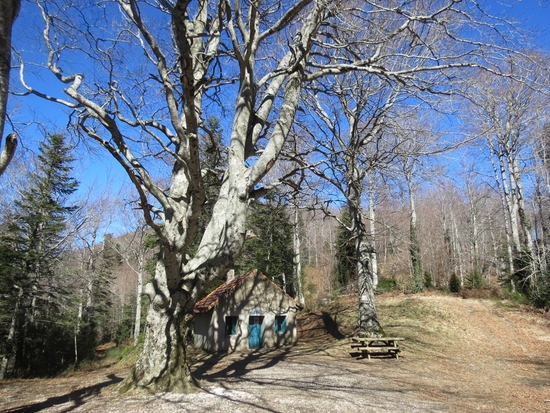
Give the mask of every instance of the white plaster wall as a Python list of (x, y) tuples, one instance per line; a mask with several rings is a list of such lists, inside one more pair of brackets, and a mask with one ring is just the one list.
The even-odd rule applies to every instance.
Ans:
[[(197, 314), (195, 318), (195, 336), (194, 341), (196, 346), (212, 352), (224, 351), (249, 350), (248, 338), (249, 316), (254, 315), (263, 316), (262, 329), (262, 347), (272, 347), (290, 344), (297, 339), (296, 320), (296, 302), (268, 280), (260, 276), (250, 276), (228, 299), (218, 302), (217, 306), (205, 314)], [(225, 336), (225, 316), (238, 316), (236, 335)], [(287, 315), (287, 331), (283, 334), (278, 334), (274, 331), (276, 315)]]

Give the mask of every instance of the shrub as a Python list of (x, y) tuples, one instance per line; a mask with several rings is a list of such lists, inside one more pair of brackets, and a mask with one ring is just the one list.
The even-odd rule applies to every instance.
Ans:
[(394, 278), (386, 278), (382, 277), (378, 279), (377, 292), (382, 293), (395, 291), (398, 287), (397, 280)]
[(433, 278), (430, 272), (426, 271), (424, 274), (424, 284), (427, 290), (433, 287)]
[(533, 294), (533, 303), (535, 307), (542, 308), (546, 308), (546, 309), (550, 308), (550, 273), (547, 272), (540, 275), (537, 283), (536, 290)]
[(460, 292), (461, 288), (461, 285), (460, 280), (456, 274), (457, 273), (452, 273), (452, 274), (449, 281), (449, 288), (450, 292), (456, 293)]
[(467, 283), (468, 287), (470, 287), (474, 289), (480, 289), (484, 287), (484, 281), (481, 273), (478, 268), (474, 268), (471, 273), (467, 278)]
[(465, 299), (502, 299), (503, 295), (501, 290), (498, 286), (494, 286), (490, 288), (473, 288), (469, 287), (467, 288), (463, 288), (460, 292), (460, 296)]
[(530, 301), (528, 297), (524, 293), (517, 291), (513, 291), (507, 290), (505, 296), (505, 298), (518, 304), (522, 305), (526, 305), (530, 304)]

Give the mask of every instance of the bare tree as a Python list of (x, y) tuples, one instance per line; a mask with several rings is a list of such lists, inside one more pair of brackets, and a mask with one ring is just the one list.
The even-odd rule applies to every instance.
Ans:
[[(125, 222), (126, 233), (123, 238), (119, 240), (121, 245), (118, 250), (126, 264), (129, 267), (136, 279), (137, 285), (135, 291), (135, 307), (134, 328), (132, 332), (134, 341), (134, 345), (137, 345), (141, 329), (142, 314), (141, 313), (143, 289), (145, 277), (147, 259), (153, 255), (147, 251), (151, 249), (147, 236), (150, 231), (145, 223), (144, 223), (136, 210), (132, 208), (132, 210), (127, 212)], [(127, 208), (131, 207), (131, 203)]]
[(494, 184), (501, 196), (508, 240), (508, 264), (511, 274), (519, 272), (527, 275), (519, 277), (527, 281), (535, 276), (536, 270), (532, 265), (534, 261), (534, 247), (532, 237), (532, 226), (526, 206), (523, 184), (526, 160), (533, 158), (533, 132), (542, 126), (544, 119), (543, 115), (548, 109), (548, 95), (538, 90), (537, 85), (548, 84), (548, 74), (537, 69), (536, 63), (541, 57), (534, 55), (523, 57), (523, 68), (511, 66), (509, 70), (513, 74), (521, 71), (533, 78), (531, 83), (521, 82), (509, 77), (496, 77), (486, 73), (479, 76), (470, 91), (470, 98), (472, 103), (469, 107), (469, 116), (475, 119), (476, 131), (485, 138), (490, 160), (493, 167)]
[(293, 249), (294, 253), (293, 262), (293, 267), (294, 271), (293, 276), (293, 281), (296, 300), (304, 306), (305, 302), (302, 279), (302, 264), (301, 249), (300, 226), (300, 211), (297, 205), (294, 204), (292, 214), (293, 238)]
[[(48, 51), (46, 66), (64, 87), (64, 97), (56, 97), (25, 81), (25, 55), (20, 63), (20, 81), (26, 92), (71, 108), (78, 132), (102, 146), (122, 166), (138, 193), (145, 220), (160, 239), (161, 248), (153, 281), (144, 289), (152, 303), (147, 318), (143, 351), (127, 383), (129, 387), (144, 387), (154, 391), (187, 391), (194, 385), (181, 332), (195, 301), (211, 282), (227, 273), (246, 239), (246, 218), (249, 202), (265, 192), (260, 182), (276, 162), (293, 123), (304, 83), (356, 70), (427, 89), (443, 82), (443, 71), (486, 62), (487, 46), (492, 45), (490, 26), (468, 1), (443, 0), (422, 2), (422, 6), (394, 1), (367, 1), (359, 7), (355, 2), (318, 0), (252, 2), (161, 0), (152, 1), (118, 0), (99, 2), (36, 1), (44, 20), (43, 42)], [(199, 153), (199, 134), (207, 111), (224, 113), (230, 132), (226, 138), (227, 164), (211, 217), (203, 233), (199, 235), (199, 217), (206, 197)], [(463, 34), (475, 35), (476, 28), (484, 32), (484, 38), (464, 39)], [(377, 31), (377, 20), (381, 15), (390, 23)], [(195, 255), (189, 257), (189, 248), (200, 237)], [(441, 35), (428, 43), (426, 33), (436, 31)], [(336, 52), (346, 47), (356, 52), (345, 55)], [(164, 179), (167, 167), (171, 169), (169, 183)], [(418, 73), (434, 73), (429, 81)], [(228, 95), (233, 103), (225, 107)], [(400, 64), (411, 59), (415, 64)], [(74, 68), (71, 74), (61, 69)]]
[(539, 139), (534, 143), (535, 149), (535, 194), (533, 202), (536, 213), (534, 224), (534, 229), (537, 251), (537, 257), (540, 262), (539, 266), (542, 267), (542, 263), (548, 262), (550, 235), (550, 224), (547, 212), (550, 199), (550, 123), (546, 123), (537, 132)]
[(416, 171), (415, 165), (418, 161), (418, 159), (412, 156), (406, 156), (403, 165), (403, 173), (405, 178), (409, 201), (410, 213), (409, 240), (410, 244), (409, 248), (411, 260), (413, 278), (416, 292), (420, 292), (423, 291), (424, 285), (422, 267), (422, 261), (417, 229), (417, 214), (415, 198), (415, 186), (413, 182), (413, 175)]
[(456, 141), (448, 141), (442, 138), (443, 132), (438, 130), (438, 113), (421, 108), (415, 108), (401, 115), (393, 131), (400, 142), (398, 153), (396, 153), (400, 178), (404, 179), (405, 192), (408, 199), (409, 209), (409, 249), (414, 290), (420, 293), (424, 288), (424, 275), (422, 263), (421, 241), (418, 226), (418, 218), (416, 200), (416, 194), (421, 183), (437, 177), (435, 156), (456, 147), (461, 143), (461, 138)]
[[(440, 51), (444, 45), (455, 53), (462, 49), (466, 54), (472, 43), (449, 36), (446, 25), (438, 26), (442, 19), (452, 18), (457, 11), (450, 4), (420, 3), (409, 4), (406, 17), (411, 20), (405, 23), (387, 11), (400, 12), (400, 8), (393, 9), (374, 2), (368, 2), (375, 12), (366, 24), (363, 15), (351, 13), (347, 18), (347, 27), (336, 27), (331, 35), (347, 45), (336, 52), (337, 58), (344, 60), (359, 55), (380, 54), (380, 67), (391, 67), (396, 76), (388, 76), (388, 72), (364, 73), (359, 70), (335, 78), (323, 79), (309, 86), (305, 104), (311, 108), (307, 114), (315, 123), (302, 125), (303, 133), (309, 135), (311, 149), (307, 160), (299, 159), (300, 164), (308, 164), (313, 173), (328, 182), (337, 193), (334, 199), (344, 199), (351, 218), (350, 230), (354, 238), (359, 284), (359, 317), (357, 329), (359, 334), (376, 335), (381, 333), (374, 302), (375, 275), (372, 258), (375, 254), (371, 229), (367, 230), (363, 201), (366, 176), (374, 171), (379, 172), (393, 162), (401, 151), (406, 153), (406, 163), (414, 159), (411, 155), (416, 148), (401, 148), (410, 138), (392, 135), (391, 129), (397, 130), (397, 113), (401, 116), (409, 111), (410, 101), (417, 101), (431, 94), (445, 94), (455, 86), (448, 78), (442, 77), (445, 71), (451, 71), (459, 67), (476, 66), (481, 62), (467, 58), (457, 65), (456, 56), (438, 59), (438, 71), (431, 71), (434, 50)], [(407, 168), (411, 207), (411, 255), (417, 285), (422, 285), (422, 274), (416, 234), (416, 220), (412, 190), (412, 168)], [(428, 19), (415, 20), (420, 14)], [(427, 20), (436, 24), (424, 26)], [(409, 71), (404, 77), (400, 74)]]
[[(68, 100), (54, 99), (77, 111), (79, 130), (104, 146), (127, 172), (138, 193), (146, 222), (154, 229), (160, 239), (161, 249), (154, 279), (145, 289), (152, 303), (147, 318), (144, 348), (128, 384), (159, 390), (187, 390), (193, 382), (186, 359), (183, 338), (180, 332), (195, 301), (210, 282), (226, 273), (241, 249), (246, 236), (246, 217), (249, 201), (257, 196), (257, 184), (273, 165), (287, 136), (296, 109), (308, 56), (320, 26), (336, 5), (304, 1), (282, 8), (252, 3), (247, 10), (224, 1), (217, 3), (201, 1), (194, 6), (185, 1), (156, 3), (156, 12), (172, 30), (174, 47), (164, 47), (171, 36), (161, 32), (146, 18), (147, 6), (136, 1), (120, 1), (102, 5), (110, 8), (109, 14), (118, 14), (124, 27), (115, 34), (110, 45), (99, 45), (92, 36), (101, 31), (112, 32), (111, 22), (105, 22), (108, 27), (92, 26), (90, 20), (98, 17), (99, 8), (92, 8), (91, 15), (82, 15), (77, 7), (61, 5), (63, 12), (50, 2), (38, 4), (45, 21), (44, 40), (50, 52), (47, 63), (52, 73), (69, 86), (65, 90)], [(212, 214), (194, 257), (187, 257), (187, 251), (197, 236), (199, 216), (205, 198), (198, 146), (204, 98), (212, 99), (224, 83), (237, 96), (228, 148), (228, 164)], [(99, 47), (88, 52), (91, 58), (104, 62), (106, 71), (99, 89), (87, 85), (81, 73), (65, 75), (59, 67), (58, 58), (73, 51), (68, 45), (73, 41), (75, 32)], [(147, 60), (141, 63), (155, 72), (136, 83), (139, 96), (127, 81), (136, 66), (114, 66), (132, 45), (138, 48), (134, 56), (146, 55)], [(171, 181), (167, 191), (148, 166), (148, 161), (171, 159), (172, 167)], [(153, 91), (152, 99), (162, 98), (164, 107), (154, 109), (157, 118), (151, 118), (147, 99), (143, 93)], [(47, 98), (45, 94), (33, 89), (21, 78), (28, 92)], [(295, 38), (291, 43), (280, 42), (282, 36)], [(75, 17), (59, 21), (58, 15)], [(231, 70), (227, 69), (228, 63), (235, 63)], [(143, 144), (133, 144), (139, 138)]]
[(331, 184), (332, 188), (337, 191), (333, 198), (343, 198), (350, 214), (351, 222), (349, 228), (342, 220), (342, 224), (353, 234), (360, 298), (359, 306), (358, 333), (373, 335), (380, 334), (382, 330), (377, 317), (374, 299), (375, 279), (371, 260), (374, 253), (370, 228), (365, 217), (363, 200), (365, 180), (368, 174), (372, 175), (380, 163), (389, 162), (388, 158), (393, 158), (392, 149), (385, 142), (383, 132), (389, 112), (399, 97), (400, 93), (375, 77), (367, 78), (358, 73), (351, 73), (331, 81), (326, 80), (312, 91), (306, 100), (310, 105), (310, 117), (319, 123), (311, 128), (303, 127), (304, 133), (309, 130), (311, 146), (308, 159), (301, 159), (300, 163), (309, 165), (311, 172)]
[(502, 213), (499, 197), (493, 190), (492, 186), (483, 179), (482, 170), (473, 165), (464, 165), (464, 171), (462, 175), (464, 199), (461, 227), (464, 229), (463, 250), (461, 254), (466, 262), (466, 270), (471, 274), (476, 273), (485, 277), (485, 281), (489, 283), (489, 277), (492, 269), (499, 271), (501, 259), (496, 251), (500, 246), (506, 246), (505, 239), (500, 235), (504, 233), (504, 225), (500, 224)]
[[(76, 366), (82, 360), (81, 347), (89, 347), (89, 343), (82, 343), (82, 324), (94, 324), (96, 321), (97, 309), (104, 304), (96, 301), (98, 297), (94, 297), (94, 285), (97, 284), (98, 270), (100, 266), (103, 237), (115, 220), (120, 203), (116, 196), (105, 191), (97, 198), (95, 188), (89, 187), (86, 195), (79, 202), (80, 207), (72, 216), (70, 221), (71, 231), (71, 253), (66, 256), (64, 262), (67, 269), (73, 276), (68, 278), (69, 289), (74, 295), (76, 318), (74, 324), (74, 362)], [(91, 338), (86, 336), (85, 341)]]

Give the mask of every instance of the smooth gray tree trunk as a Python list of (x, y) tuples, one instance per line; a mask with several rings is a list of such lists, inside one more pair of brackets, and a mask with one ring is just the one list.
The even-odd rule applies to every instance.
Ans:
[[(506, 236), (506, 241), (508, 265), (510, 273), (513, 273), (515, 270), (514, 260), (513, 245), (511, 241), (512, 225), (510, 219), (510, 215), (504, 192), (501, 181), (499, 178), (499, 170), (496, 164), (493, 156), (491, 156), (491, 163), (493, 168), (494, 178), (496, 183), (499, 190), (501, 200), (504, 213), (503, 216), (504, 220), (504, 224)], [(490, 142), (491, 155), (496, 155), (493, 145)]]
[(372, 181), (372, 173), (369, 173), (368, 188), (369, 229), (369, 233), (370, 241), (372, 248), (372, 252), (370, 256), (370, 259), (372, 271), (373, 288), (376, 290), (378, 283), (378, 265), (376, 243), (376, 237), (375, 218), (376, 220), (374, 201), (375, 203), (374, 190), (374, 184)]
[(142, 352), (129, 380), (125, 383), (123, 391), (132, 388), (144, 388), (154, 392), (170, 391), (175, 392), (189, 392), (196, 384), (192, 377), (187, 359), (183, 333), (184, 329), (185, 311), (189, 312), (190, 296), (179, 287), (177, 280), (180, 272), (181, 254), (173, 254), (165, 249), (157, 262), (155, 275), (152, 283), (147, 284), (146, 292), (151, 299), (151, 303), (146, 320), (144, 346)]
[[(5, 121), (7, 113), (7, 104), (9, 89), (9, 84), (11, 65), (11, 48), (12, 28), (18, 14), (20, 7), (20, 0), (2, 0), (0, 3), (0, 145), (3, 138)], [(17, 137), (15, 132), (7, 136), (0, 152), (0, 176), (4, 172), (13, 157), (17, 144)]]
[(299, 209), (295, 206), (293, 217), (293, 246), (294, 254), (293, 259), (294, 263), (293, 267), (294, 273), (293, 280), (296, 300), (301, 304), (305, 306), (305, 302), (301, 277), (302, 268), (301, 270), (301, 247), (300, 243), (299, 220)]
[(134, 345), (135, 347), (138, 343), (141, 327), (141, 302), (143, 290), (143, 275), (142, 266), (140, 263), (140, 269), (137, 274), (137, 280), (136, 303), (136, 311), (134, 323), (134, 329), (133, 333), (134, 339)]
[(358, 336), (370, 336), (374, 337), (385, 335), (378, 320), (376, 307), (375, 303), (374, 288), (370, 258), (372, 252), (372, 248), (366, 237), (357, 238), (356, 245), (358, 280), (359, 294), (359, 305), (357, 329)]

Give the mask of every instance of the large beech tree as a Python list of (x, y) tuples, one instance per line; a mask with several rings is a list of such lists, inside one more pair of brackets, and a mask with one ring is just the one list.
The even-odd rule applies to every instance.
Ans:
[(342, 198), (346, 205), (349, 219), (339, 221), (351, 238), (347, 242), (353, 247), (353, 263), (357, 273), (359, 298), (359, 306), (357, 332), (362, 335), (382, 335), (383, 331), (378, 320), (374, 299), (374, 291), (376, 287), (376, 275), (373, 267), (374, 245), (365, 214), (364, 200), (367, 175), (371, 176), (385, 163), (389, 163), (395, 156), (396, 145), (386, 138), (384, 131), (389, 125), (389, 113), (399, 97), (398, 88), (394, 89), (375, 76), (368, 78), (360, 73), (351, 73), (318, 86), (308, 100), (311, 104), (308, 119), (317, 120), (317, 127), (310, 128), (311, 134), (309, 138), (312, 144), (308, 160), (300, 159), (301, 163), (310, 165), (310, 170), (316, 175), (329, 183), (335, 190), (337, 198)]
[[(143, 352), (126, 384), (154, 391), (187, 391), (194, 385), (186, 357), (182, 331), (195, 301), (212, 281), (224, 275), (238, 256), (246, 236), (246, 219), (249, 202), (264, 193), (261, 181), (276, 162), (293, 123), (304, 84), (355, 70), (428, 89), (417, 75), (424, 72), (438, 73), (472, 64), (483, 64), (487, 43), (492, 41), (489, 33), (482, 40), (462, 38), (465, 33), (473, 36), (491, 26), (480, 22), (475, 2), (450, 0), (412, 1), (341, 1), (317, 0), (281, 1), (179, 0), (35, 1), (44, 21), (43, 44), (48, 52), (44, 64), (64, 87), (58, 96), (25, 79), (25, 55), (20, 63), (20, 80), (26, 94), (34, 94), (72, 109), (75, 129), (85, 137), (94, 140), (120, 164), (137, 190), (145, 220), (158, 236), (161, 248), (153, 281), (145, 288), (151, 304), (147, 319)], [(199, 218), (206, 199), (198, 136), (207, 126), (204, 120), (213, 114), (222, 118), (227, 163), (210, 219), (203, 232), (199, 231)], [(395, 64), (426, 49), (423, 40), (431, 30), (441, 33), (429, 46), (423, 59), (414, 59), (411, 65)], [(391, 23), (377, 30), (376, 22), (382, 15)], [(350, 55), (335, 52), (359, 44)], [(191, 257), (190, 248), (199, 236), (200, 240)], [(403, 37), (414, 42), (403, 49)]]

